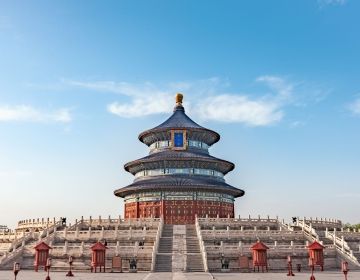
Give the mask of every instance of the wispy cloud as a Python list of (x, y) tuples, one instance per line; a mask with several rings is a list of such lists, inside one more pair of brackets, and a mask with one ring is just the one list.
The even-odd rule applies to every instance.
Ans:
[(9, 18), (4, 16), (0, 16), (0, 30), (7, 30), (13, 28), (13, 27), (12, 23), (11, 23)]
[(11, 177), (12, 178), (27, 177), (32, 175), (34, 174), (30, 171), (26, 170), (9, 170), (3, 171), (5, 170), (0, 170), (0, 178), (7, 178)]
[(25, 105), (21, 105), (11, 106), (5, 105), (7, 106), (0, 106), (0, 122), (44, 122), (42, 123), (53, 122), (68, 123), (72, 121), (72, 117), (69, 108), (63, 108), (51, 111), (43, 111), (36, 109), (31, 106)]
[(257, 78), (256, 81), (265, 83), (271, 89), (278, 93), (279, 97), (286, 99), (286, 98), (290, 98), (293, 92), (294, 85), (285, 80), (284, 78), (276, 76), (265, 75)]
[(296, 128), (301, 127), (306, 125), (306, 122), (304, 121), (293, 121), (290, 123), (290, 127), (292, 128)]
[(270, 75), (265, 75), (256, 78), (254, 82), (265, 85), (267, 89), (265, 93), (229, 93), (228, 89), (230, 85), (229, 81), (215, 77), (196, 81), (174, 82), (163, 85), (156, 85), (149, 82), (138, 85), (124, 82), (102, 81), (88, 82), (68, 80), (63, 80), (67, 85), (74, 86), (89, 90), (120, 94), (122, 101), (113, 102), (107, 106), (108, 112), (127, 118), (147, 116), (152, 114), (171, 113), (174, 103), (173, 101), (174, 95), (178, 91), (186, 93), (185, 102), (186, 110), (203, 121), (233, 122), (242, 123), (249, 126), (267, 126), (278, 122), (282, 120), (285, 114), (286, 107), (295, 104), (294, 92), (298, 85), (283, 77)]
[(360, 117), (360, 97), (356, 99), (351, 103), (346, 107), (355, 115), (359, 115)]
[(346, 0), (317, 0), (317, 2), (319, 6), (320, 7), (324, 7), (330, 5), (343, 5), (348, 1)]
[(344, 193), (336, 194), (336, 197), (339, 198), (347, 198), (345, 199), (354, 198), (358, 198), (360, 197), (360, 193), (358, 192), (354, 192), (356, 193)]
[(88, 82), (78, 81), (62, 79), (62, 82), (68, 85), (102, 92), (108, 92), (113, 93), (130, 96), (136, 96), (140, 94), (145, 91), (146, 92), (151, 89), (152, 84), (148, 83), (144, 84), (142, 89), (141, 87), (141, 89), (130, 84), (125, 82), (104, 81)]

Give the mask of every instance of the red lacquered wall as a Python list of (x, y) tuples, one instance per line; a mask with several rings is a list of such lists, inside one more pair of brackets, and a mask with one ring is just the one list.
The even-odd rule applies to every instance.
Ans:
[(161, 201), (135, 202), (125, 204), (125, 218), (130, 218), (153, 217), (158, 218), (163, 216), (165, 224), (193, 224), (195, 221), (195, 214), (199, 217), (205, 217), (207, 214), (209, 218), (215, 218), (218, 216), (221, 218), (225, 218), (229, 216), (230, 218), (234, 218), (234, 204), (232, 203), (198, 200), (165, 200)]

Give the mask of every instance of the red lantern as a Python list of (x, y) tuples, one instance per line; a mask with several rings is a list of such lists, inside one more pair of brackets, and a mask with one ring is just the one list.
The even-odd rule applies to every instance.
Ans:
[(325, 247), (316, 241), (313, 242), (313, 243), (308, 246), (309, 254), (309, 263), (310, 265), (310, 261), (313, 260), (313, 264), (314, 268), (314, 270), (316, 265), (317, 265), (321, 267), (321, 271), (325, 270), (324, 269), (324, 257), (323, 250)]
[(92, 272), (94, 271), (96, 274), (96, 268), (99, 267), (101, 273), (101, 267), (103, 267), (103, 272), (105, 272), (106, 252), (107, 247), (103, 244), (100, 242), (96, 242), (91, 248), (92, 252), (91, 271)]
[(34, 247), (35, 251), (35, 255), (34, 266), (36, 272), (37, 272), (40, 265), (40, 267), (43, 266), (44, 268), (44, 270), (46, 270), (47, 260), (49, 256), (49, 250), (52, 249), (50, 246), (43, 242), (40, 243)]
[(266, 271), (268, 271), (267, 256), (267, 250), (270, 248), (263, 243), (259, 241), (256, 243), (251, 247), (253, 260), (253, 270), (255, 271), (256, 266), (259, 273), (259, 271), (260, 266), (262, 268), (262, 272), (264, 272), (264, 266), (266, 269)]

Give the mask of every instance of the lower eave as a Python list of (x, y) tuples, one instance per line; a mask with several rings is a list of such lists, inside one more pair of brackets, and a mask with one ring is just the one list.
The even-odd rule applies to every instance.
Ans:
[(171, 176), (155, 176), (151, 178), (146, 179), (137, 181), (125, 187), (118, 189), (114, 191), (114, 195), (122, 198), (128, 195), (133, 194), (138, 192), (149, 191), (171, 191), (200, 190), (224, 193), (235, 196), (235, 198), (243, 196), (246, 193), (242, 190), (234, 187), (224, 182), (210, 179), (205, 176), (197, 176), (197, 178), (180, 175), (175, 176)]

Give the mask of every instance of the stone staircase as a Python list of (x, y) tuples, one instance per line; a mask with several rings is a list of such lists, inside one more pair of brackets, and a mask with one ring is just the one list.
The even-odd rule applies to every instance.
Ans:
[(186, 270), (189, 272), (204, 272), (204, 267), (200, 250), (199, 241), (196, 233), (195, 226), (196, 225), (186, 225), (186, 256), (187, 254), (186, 263)]
[(165, 224), (163, 228), (162, 236), (161, 236), (159, 244), (158, 252), (156, 256), (155, 271), (158, 272), (171, 272), (172, 270), (172, 259), (173, 237), (173, 225), (167, 224)]

